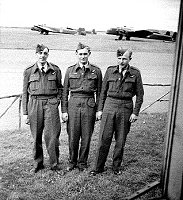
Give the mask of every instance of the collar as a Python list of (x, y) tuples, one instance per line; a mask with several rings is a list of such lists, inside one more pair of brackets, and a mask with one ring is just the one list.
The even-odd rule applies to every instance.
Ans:
[[(118, 65), (114, 67), (112, 71), (114, 73), (118, 72), (119, 74), (119, 65)], [(126, 73), (130, 73), (131, 75), (131, 68), (129, 64), (128, 66), (124, 68), (127, 70)]]
[[(52, 64), (47, 62), (46, 62), (44, 66), (46, 69), (47, 67), (47, 71), (51, 70), (54, 71), (55, 71), (55, 70)], [(32, 70), (34, 74), (37, 70), (41, 69), (40, 68), (39, 69), (40, 65), (36, 62), (33, 67)], [(45, 67), (45, 65), (46, 65), (46, 66)], [(41, 66), (41, 67), (42, 67), (43, 66)]]
[(81, 64), (83, 63), (78, 63), (78, 64), (80, 67), (81, 68), (84, 66), (85, 66), (85, 68), (89, 68), (89, 63), (85, 64), (86, 65)]
[[(81, 63), (77, 63), (74, 68), (74, 70), (76, 73), (78, 69), (82, 69), (83, 65)], [(92, 67), (90, 63), (88, 62), (85, 66), (84, 64), (85, 68), (86, 69), (90, 69), (88, 70), (92, 71)]]
[(37, 66), (39, 67), (40, 71), (42, 67), (44, 67), (44, 71), (48, 71), (47, 70), (48, 67), (47, 62), (43, 65), (40, 64), (42, 63), (37, 62)]

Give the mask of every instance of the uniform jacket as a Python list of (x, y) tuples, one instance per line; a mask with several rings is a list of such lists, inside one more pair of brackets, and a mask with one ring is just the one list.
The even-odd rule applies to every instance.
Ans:
[(58, 66), (55, 65), (51, 63), (47, 63), (48, 68), (44, 76), (42, 74), (36, 62), (35, 64), (25, 69), (23, 76), (23, 93), (22, 100), (23, 110), (23, 114), (26, 115), (28, 114), (27, 104), (30, 96), (41, 96), (39, 95), (46, 96), (55, 96), (60, 99), (61, 99), (63, 87), (62, 84), (62, 78), (61, 71)]
[(63, 94), (62, 103), (62, 112), (68, 112), (68, 99), (69, 91), (72, 93), (89, 94), (94, 95), (94, 92), (96, 95), (96, 103), (98, 107), (99, 96), (101, 91), (102, 81), (102, 74), (100, 68), (94, 65), (89, 63), (89, 65), (84, 74), (78, 63), (74, 65), (69, 67), (68, 68), (65, 75), (64, 84)]
[(103, 82), (102, 87), (98, 110), (102, 111), (104, 106), (105, 100), (107, 96), (119, 99), (132, 99), (136, 95), (136, 99), (134, 108), (133, 113), (138, 116), (142, 103), (143, 103), (143, 98), (144, 92), (141, 75), (139, 70), (136, 68), (129, 65), (128, 65), (126, 73), (125, 74), (123, 78), (119, 72), (119, 66), (110, 66), (106, 71)]

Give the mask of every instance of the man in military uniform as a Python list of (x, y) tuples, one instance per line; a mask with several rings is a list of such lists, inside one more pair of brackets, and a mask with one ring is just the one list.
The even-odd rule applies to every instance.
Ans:
[(63, 87), (62, 84), (62, 78), (61, 71), (58, 66), (48, 62), (47, 63), (47, 59), (49, 54), (49, 48), (44, 45), (40, 45), (38, 44), (36, 48), (36, 54), (38, 58), (37, 62), (33, 65), (25, 69), (24, 73), (23, 86), (23, 94), (22, 98), (23, 106), (23, 114), (26, 119), (26, 123), (30, 125), (31, 132), (34, 139), (34, 146), (33, 150), (34, 158), (36, 164), (34, 172), (35, 173), (44, 168), (43, 161), (42, 134), (44, 129), (44, 135), (46, 146), (49, 156), (50, 160), (51, 170), (58, 170), (60, 169), (58, 165), (59, 159), (59, 137), (61, 129), (60, 119), (58, 107), (60, 102)]
[[(77, 167), (82, 171), (87, 167), (87, 162), (89, 151), (91, 138), (94, 128), (96, 117), (98, 120), (98, 102), (101, 89), (102, 79), (102, 74), (100, 69), (96, 66), (90, 63), (89, 63), (88, 59), (91, 53), (89, 47), (83, 44), (79, 43), (76, 52), (76, 54), (79, 62), (72, 66), (68, 67), (65, 75), (64, 84), (63, 94), (62, 109), (62, 117), (63, 121), (67, 122), (67, 128), (69, 144), (69, 157), (70, 155), (69, 165), (67, 169), (68, 171), (72, 170)], [(81, 144), (79, 150), (79, 142), (81, 138)], [(70, 98), (68, 102), (68, 96), (70, 93)], [(79, 157), (78, 154), (78, 149), (79, 151)]]
[[(125, 143), (128, 132), (129, 134), (131, 123), (136, 122), (143, 101), (143, 97), (144, 93), (142, 81), (140, 71), (136, 68), (129, 65), (131, 59), (132, 51), (126, 49), (118, 48), (117, 53), (118, 65), (108, 67), (104, 77), (99, 104), (99, 116), (102, 116), (100, 127), (100, 134), (99, 138), (98, 151), (96, 157), (96, 161), (94, 169), (90, 173), (91, 175), (95, 175), (104, 171), (104, 168), (114, 133), (115, 137), (115, 144), (113, 156), (113, 162), (112, 167), (114, 174), (119, 175), (122, 173), (120, 168), (122, 160)], [(133, 105), (132, 97), (136, 96), (135, 107)]]

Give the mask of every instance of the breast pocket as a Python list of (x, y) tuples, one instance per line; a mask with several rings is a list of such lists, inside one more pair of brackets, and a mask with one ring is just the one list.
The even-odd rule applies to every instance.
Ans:
[(56, 80), (56, 74), (52, 74), (54, 75), (49, 75), (48, 78), (48, 89), (57, 89)]
[(80, 87), (81, 83), (80, 78), (81, 77), (80, 74), (76, 74), (78, 73), (74, 74), (69, 74), (69, 80), (70, 88), (72, 89)]
[(133, 91), (135, 87), (136, 81), (136, 77), (134, 76), (132, 77), (128, 77), (125, 79), (125, 83), (123, 89), (124, 87), (124, 91), (129, 92), (133, 92)]
[(39, 82), (40, 78), (39, 75), (31, 75), (29, 81), (29, 87), (31, 91), (34, 91), (38, 89), (39, 87)]
[(119, 85), (118, 80), (117, 78), (110, 78), (108, 79), (109, 91), (116, 91)]
[(90, 76), (89, 74), (87, 78), (88, 80), (88, 87), (91, 89), (95, 89), (96, 86), (97, 76), (96, 74), (90, 74)]

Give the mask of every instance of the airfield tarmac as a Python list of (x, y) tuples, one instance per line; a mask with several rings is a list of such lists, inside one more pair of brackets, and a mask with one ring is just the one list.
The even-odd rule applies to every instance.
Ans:
[[(171, 84), (174, 54), (175, 47), (175, 43), (166, 43), (162, 41), (134, 38), (130, 41), (116, 41), (117, 36), (108, 35), (103, 32), (98, 32), (97, 35), (93, 35), (89, 34), (85, 36), (77, 35), (54, 34), (46, 35), (42, 35), (27, 28), (1, 28), (0, 37), (1, 41), (0, 52), (0, 90), (1, 92), (0, 97), (15, 94), (21, 94), (22, 90), (22, 84), (23, 72), (26, 67), (32, 64), (36, 61), (35, 50), (36, 45), (42, 43), (46, 45), (50, 48), (50, 52), (49, 61), (58, 65), (62, 71), (63, 79), (65, 74), (66, 68), (76, 62), (75, 50), (79, 41), (90, 46), (92, 53), (90, 57), (90, 62), (95, 64), (101, 68), (103, 74), (104, 76), (105, 71), (108, 66), (116, 64), (116, 50), (118, 47), (131, 48), (133, 51), (133, 58), (130, 64), (139, 68), (142, 75), (143, 83), (150, 84)], [(0, 120), (0, 130), (18, 128), (18, 100)], [(145, 92), (144, 101), (142, 109), (150, 104), (170, 90), (170, 87), (164, 87), (160, 86), (158, 87), (144, 86)], [(168, 101), (164, 101), (162, 102), (158, 102), (146, 110), (145, 112), (168, 112)], [(2, 114), (6, 108), (10, 105), (14, 98), (0, 100), (0, 107), (2, 108), (0, 114)], [(169, 99), (169, 95), (163, 99), (168, 100)]]

